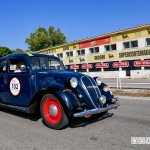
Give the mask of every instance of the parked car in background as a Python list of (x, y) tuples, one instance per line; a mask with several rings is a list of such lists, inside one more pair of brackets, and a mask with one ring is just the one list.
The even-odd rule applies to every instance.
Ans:
[(32, 114), (32, 113), (36, 113), (39, 111), (45, 124), (49, 127), (55, 129), (61, 129), (68, 125), (70, 117), (90, 117), (91, 115), (106, 112), (111, 109), (119, 107), (119, 103), (117, 102), (108, 86), (101, 82), (100, 78), (98, 77), (93, 78), (83, 74), (75, 72), (70, 72), (66, 70), (64, 65), (62, 61), (57, 57), (48, 55), (40, 54), (23, 53), (21, 54), (13, 54), (0, 58), (0, 106), (11, 109)]

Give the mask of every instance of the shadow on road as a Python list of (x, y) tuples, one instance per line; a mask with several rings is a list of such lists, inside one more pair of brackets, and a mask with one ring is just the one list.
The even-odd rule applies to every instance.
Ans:
[[(88, 125), (102, 120), (113, 116), (113, 113), (107, 113), (105, 114), (101, 114), (93, 115), (92, 117), (88, 118), (73, 118), (71, 119), (69, 125), (65, 128), (71, 127), (69, 128), (73, 128), (84, 127)], [(1, 108), (1, 112), (2, 110), (5, 114), (6, 113), (19, 117), (33, 121), (38, 121), (40, 118), (41, 120), (41, 118), (40, 114), (36, 115), (34, 114), (30, 115), (32, 114), (28, 114), (21, 112), (20, 112), (13, 110)]]
[(21, 112), (19, 112), (17, 111), (4, 108), (1, 108), (1, 112), (2, 111), (9, 114), (19, 117), (26, 119), (28, 119), (32, 121), (37, 121), (41, 118), (40, 114), (28, 114)]
[(113, 116), (113, 113), (108, 113), (104, 114), (103, 115), (101, 114), (93, 115), (92, 117), (88, 118), (72, 118), (72, 119), (69, 125), (68, 126), (68, 127), (73, 128), (84, 127), (90, 124), (94, 123), (98, 121), (101, 121), (102, 120)]

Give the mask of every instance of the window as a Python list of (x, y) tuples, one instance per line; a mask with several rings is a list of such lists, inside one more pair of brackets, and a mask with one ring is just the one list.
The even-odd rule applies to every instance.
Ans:
[(60, 53), (56, 55), (60, 58), (63, 58), (63, 53)]
[(10, 61), (9, 68), (9, 72), (24, 72), (27, 70), (23, 70), (22, 66), (23, 67), (22, 65), (25, 65), (24, 59), (22, 58), (11, 58)]
[(47, 57), (30, 57), (30, 62), (32, 70), (42, 70), (40, 69), (44, 70), (55, 71), (61, 70), (65, 70), (63, 63), (60, 61), (59, 60), (59, 59)]
[(5, 73), (6, 71), (6, 60), (4, 60), (0, 62), (0, 73)]
[(109, 45), (105, 45), (105, 51), (117, 50), (116, 49), (116, 44), (113, 44)]
[(150, 38), (146, 38), (146, 46), (150, 46)]
[(89, 48), (90, 55), (92, 53), (94, 53), (94, 49), (93, 48)]
[(85, 49), (81, 49), (83, 50), (77, 50), (77, 54), (78, 56), (83, 55), (85, 55)]
[(131, 48), (134, 48), (138, 47), (138, 43), (137, 40), (135, 41), (131, 41)]
[(106, 51), (110, 51), (110, 45), (106, 45), (105, 48)]
[(124, 49), (126, 49), (130, 48), (130, 43), (128, 42), (123, 42)]
[(66, 52), (66, 57), (72, 57), (73, 55), (73, 51), (69, 52)]
[(111, 46), (111, 50), (116, 50), (116, 44), (112, 44)]
[(71, 51), (70, 54), (70, 56), (73, 56), (73, 51)]
[(98, 53), (99, 51), (99, 47), (95, 47), (95, 53)]
[(138, 46), (138, 41), (136, 39), (135, 41), (131, 41), (123, 42), (123, 48), (126, 49), (133, 48), (137, 48)]
[(99, 47), (95, 47), (93, 48), (89, 48), (89, 52), (90, 54), (94, 53), (98, 53), (99, 51)]

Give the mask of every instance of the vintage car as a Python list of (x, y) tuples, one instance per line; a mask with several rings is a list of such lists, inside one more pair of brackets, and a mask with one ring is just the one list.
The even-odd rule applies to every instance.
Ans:
[(20, 54), (11, 54), (4, 57), (0, 58), (0, 106), (3, 107), (32, 114), (35, 113), (40, 112), (42, 118), (44, 123), (49, 127), (55, 129), (61, 129), (68, 125), (69, 121), (71, 117), (89, 117), (94, 114), (102, 113), (106, 112), (111, 109), (116, 108), (120, 105), (119, 104), (106, 84), (102, 83), (99, 77), (92, 78), (92, 77), (75, 72), (71, 72), (67, 71), (62, 61), (58, 58), (54, 56), (43, 54), (39, 54), (24, 53)]

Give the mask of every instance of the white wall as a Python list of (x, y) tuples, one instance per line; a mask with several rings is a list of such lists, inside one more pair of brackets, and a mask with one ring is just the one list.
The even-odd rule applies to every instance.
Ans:
[(88, 75), (92, 77), (99, 76), (102, 78), (118, 78), (116, 77), (125, 78), (126, 76), (126, 72), (124, 71), (107, 71), (103, 72), (87, 72), (89, 73), (85, 72), (81, 72), (84, 74)]
[(116, 43), (117, 47), (117, 51), (123, 50), (123, 42), (121, 41), (122, 42), (118, 42)]
[[(102, 78), (114, 78), (121, 77), (119, 78), (124, 78), (128, 77), (126, 75), (126, 71), (106, 71), (104, 72), (87, 72), (89, 73), (85, 72), (81, 72), (84, 74), (88, 75), (92, 77), (99, 76)], [(138, 78), (150, 78), (150, 70), (131, 70), (131, 76), (128, 78), (133, 78), (131, 79)]]
[(132, 70), (131, 73), (131, 78), (150, 78), (150, 70)]
[(145, 38), (139, 38), (138, 41), (138, 47), (141, 48), (142, 48), (146, 46), (146, 43)]

